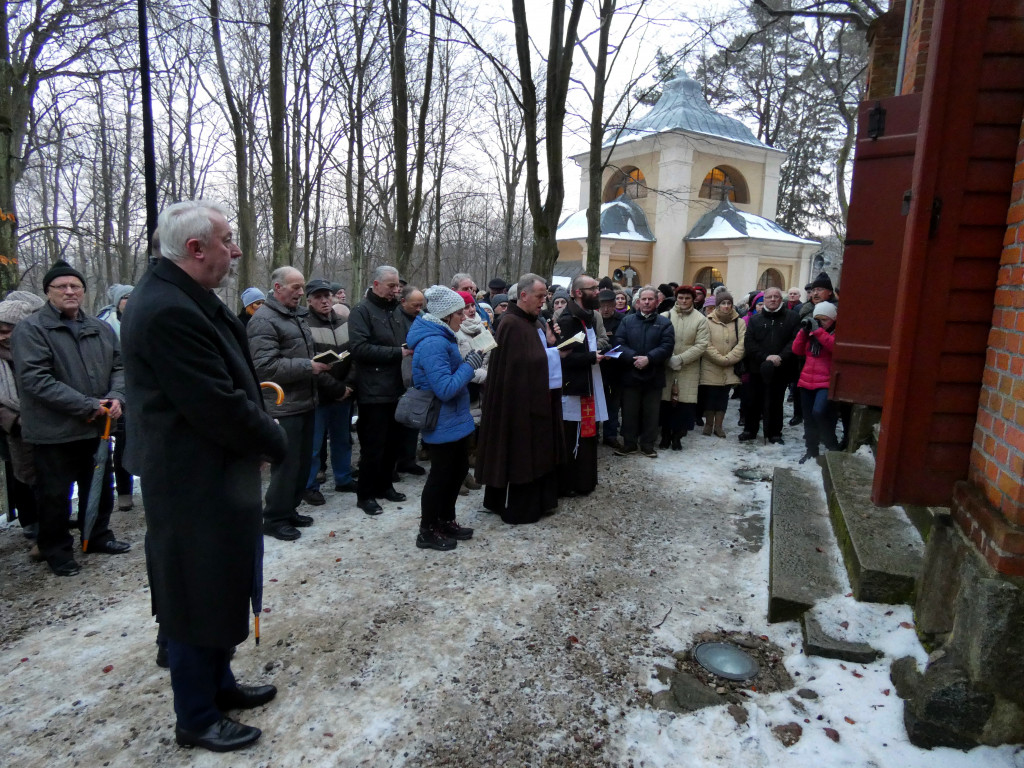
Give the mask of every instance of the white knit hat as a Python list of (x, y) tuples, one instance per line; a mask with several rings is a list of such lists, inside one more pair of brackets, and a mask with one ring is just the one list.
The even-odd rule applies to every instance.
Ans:
[(457, 311), (465, 308), (466, 302), (457, 292), (445, 286), (439, 285), (434, 285), (424, 291), (427, 312), (441, 320)]
[(15, 325), (34, 311), (34, 308), (27, 303), (22, 301), (7, 299), (0, 302), (0, 323)]
[(834, 321), (837, 319), (837, 307), (830, 302), (824, 301), (813, 306), (812, 313), (813, 317), (824, 316), (828, 317)]

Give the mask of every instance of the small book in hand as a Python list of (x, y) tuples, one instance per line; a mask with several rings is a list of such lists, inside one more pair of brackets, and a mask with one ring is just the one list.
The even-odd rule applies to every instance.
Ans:
[(350, 354), (347, 350), (340, 353), (338, 353), (332, 350), (328, 350), (313, 356), (312, 361), (323, 363), (329, 365), (333, 365), (345, 359)]

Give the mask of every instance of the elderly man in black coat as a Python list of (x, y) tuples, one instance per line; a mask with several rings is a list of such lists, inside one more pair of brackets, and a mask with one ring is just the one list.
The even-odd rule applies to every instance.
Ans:
[(286, 450), (285, 433), (266, 412), (242, 325), (214, 293), (241, 256), (223, 212), (207, 202), (181, 202), (168, 207), (158, 219), (163, 257), (140, 281), (122, 320), (122, 340), (130, 407), (127, 467), (142, 478), (147, 527), (147, 562), (154, 612), (166, 637), (179, 744), (226, 752), (253, 743), (261, 731), (224, 717), (223, 710), (260, 706), (274, 697), (274, 686), (247, 687), (236, 684), (228, 662), (231, 648), (249, 636), (249, 598), (262, 587), (261, 462), (282, 460)]

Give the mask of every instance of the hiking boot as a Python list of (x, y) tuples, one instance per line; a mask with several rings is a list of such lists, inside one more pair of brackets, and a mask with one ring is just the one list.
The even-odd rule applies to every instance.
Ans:
[(302, 500), (308, 504), (315, 506), (325, 505), (326, 501), (322, 493), (318, 490), (311, 490), (307, 489), (302, 494)]
[(625, 445), (619, 448), (614, 451), (615, 455), (622, 456), (626, 456), (634, 454), (637, 452), (637, 447), (634, 443), (633, 445)]
[(421, 527), (416, 540), (416, 544), (417, 548), (428, 549), (433, 549), (441, 551), (447, 551), (455, 549), (457, 545), (457, 541), (444, 535), (434, 528)]
[(437, 527), (437, 531), (444, 536), (460, 541), (470, 540), (473, 535), (473, 529), (461, 526), (454, 520), (440, 522)]
[(739, 435), (738, 439), (740, 442), (744, 442), (753, 440), (757, 438), (757, 433), (745, 431)]

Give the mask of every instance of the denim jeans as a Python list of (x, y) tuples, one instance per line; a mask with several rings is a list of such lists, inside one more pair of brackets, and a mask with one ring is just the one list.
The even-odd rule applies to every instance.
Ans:
[(819, 443), (823, 443), (827, 450), (838, 450), (838, 444), (836, 433), (836, 426), (838, 418), (838, 411), (833, 402), (828, 399), (828, 388), (810, 390), (801, 387), (797, 389), (802, 402), (804, 422), (804, 433), (806, 450), (809, 455), (815, 456), (819, 454)]
[(310, 473), (306, 486), (306, 490), (320, 490), (316, 478), (320, 465), (320, 451), (324, 443), (325, 434), (329, 435), (330, 445), (329, 454), (336, 486), (352, 482), (351, 456), (352, 452), (351, 429), (352, 398), (318, 406), (315, 411), (313, 442), (313, 453)]

